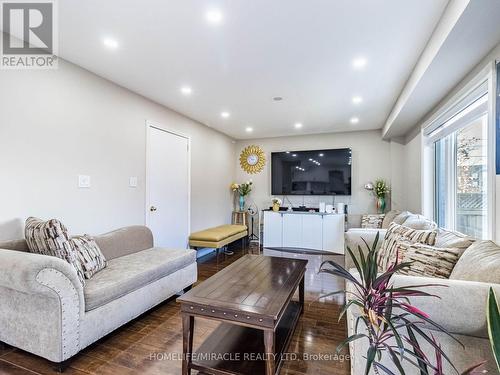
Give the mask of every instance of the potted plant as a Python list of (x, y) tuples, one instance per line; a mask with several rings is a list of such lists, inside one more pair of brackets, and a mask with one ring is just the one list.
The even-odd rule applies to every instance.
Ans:
[(438, 285), (428, 284), (393, 288), (392, 278), (398, 271), (409, 268), (412, 263), (400, 263), (396, 262), (389, 267), (386, 272), (378, 273), (377, 263), (378, 253), (376, 246), (379, 238), (378, 233), (371, 248), (365, 241), (368, 253), (365, 258), (362, 249), (358, 247), (359, 257), (355, 256), (350, 248), (346, 248), (355, 263), (357, 274), (352, 274), (340, 265), (332, 261), (323, 262), (319, 271), (344, 278), (354, 286), (354, 292), (350, 293), (341, 290), (323, 297), (346, 292), (347, 302), (341, 312), (339, 319), (345, 314), (348, 309), (359, 308), (360, 314), (356, 320), (356, 331), (337, 347), (337, 352), (350, 342), (357, 340), (368, 340), (369, 344), (366, 356), (366, 364), (365, 375), (372, 371), (376, 374), (384, 373), (389, 374), (394, 374), (381, 363), (381, 359), (387, 357), (391, 359), (400, 374), (404, 374), (402, 363), (412, 363), (418, 371), (423, 368), (437, 371), (437, 367), (421, 352), (419, 341), (423, 339), (432, 346), (441, 357), (447, 360), (448, 358), (437, 342), (419, 326), (425, 323), (432, 325), (436, 330), (444, 332), (454, 338), (443, 328), (434, 322), (426, 313), (411, 305), (408, 298), (421, 296), (434, 297), (421, 289)]
[(278, 212), (282, 203), (281, 199), (277, 198), (273, 198), (272, 201), (272, 207), (273, 211)]
[(232, 183), (231, 185), (231, 189), (233, 192), (237, 192), (239, 196), (239, 210), (242, 211), (244, 210), (245, 202), (245, 197), (250, 194), (250, 193), (252, 189), (252, 183), (253, 185), (252, 179), (248, 181), (240, 184), (236, 183)]

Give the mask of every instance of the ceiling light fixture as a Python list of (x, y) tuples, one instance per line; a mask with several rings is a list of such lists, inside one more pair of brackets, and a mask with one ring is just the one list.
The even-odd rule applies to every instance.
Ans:
[(246, 133), (247, 131), (249, 133), (253, 131), (253, 128), (251, 127), (246, 127), (245, 131), (246, 129)]
[(103, 39), (103, 44), (107, 47), (111, 49), (115, 49), (118, 48), (118, 42), (114, 39), (110, 38), (107, 38)]
[(359, 118), (357, 117), (353, 117), (350, 119), (350, 123), (353, 124), (358, 124), (359, 122)]
[(360, 69), (365, 67), (367, 63), (367, 60), (363, 57), (358, 57), (353, 60), (352, 64), (355, 69)]
[(182, 94), (187, 96), (191, 94), (192, 92), (192, 91), (191, 87), (187, 86), (182, 86), (180, 90)]
[(230, 113), (225, 111), (223, 112), (221, 112), (221, 117), (224, 118), (228, 118), (230, 117)]
[(295, 123), (295, 125), (294, 125), (296, 129), (298, 129), (302, 128), (303, 124), (302, 126), (302, 123)]
[(355, 96), (352, 98), (352, 102), (355, 104), (358, 104), (362, 102), (363, 100), (364, 99), (360, 96)]
[(283, 99), (283, 97), (279, 96), (277, 96), (272, 98), (274, 99), (272, 100), (277, 101), (282, 101)]
[(223, 17), (223, 16), (220, 10), (214, 9), (210, 9), (212, 10), (207, 11), (205, 15), (207, 21), (212, 24), (218, 24), (222, 21)]

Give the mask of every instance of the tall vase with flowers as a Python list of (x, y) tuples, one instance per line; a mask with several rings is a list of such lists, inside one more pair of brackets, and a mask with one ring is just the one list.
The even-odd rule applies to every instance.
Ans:
[(252, 189), (253, 181), (251, 180), (248, 181), (240, 184), (236, 183), (232, 183), (230, 187), (233, 192), (238, 193), (239, 199), (239, 210), (243, 212), (245, 205), (245, 197), (249, 195)]
[(390, 193), (390, 189), (386, 181), (382, 179), (377, 179), (374, 184), (373, 187), (373, 193), (377, 199), (376, 204), (378, 213), (382, 214), (383, 213), (385, 212), (386, 204), (386, 195)]

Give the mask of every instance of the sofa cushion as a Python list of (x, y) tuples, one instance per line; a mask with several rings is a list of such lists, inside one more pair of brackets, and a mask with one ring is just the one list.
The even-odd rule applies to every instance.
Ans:
[(437, 233), (437, 230), (418, 230), (399, 225), (393, 222), (387, 231), (380, 249), (378, 262), (379, 270), (383, 272), (393, 263), (396, 261), (396, 253), (398, 241), (405, 241), (413, 243), (419, 242), (428, 245), (434, 245)]
[(500, 284), (500, 247), (492, 241), (477, 241), (468, 248), (465, 251), (453, 270), (450, 279), (484, 282)]
[(25, 230), (25, 238), (30, 252), (44, 255), (53, 256), (63, 259), (73, 266), (82, 285), (85, 285), (84, 275), (83, 271), (74, 251), (74, 246), (70, 240), (67, 229), (59, 220), (55, 219), (44, 221), (30, 216), (26, 221)]
[(465, 249), (472, 245), (475, 241), (475, 239), (459, 232), (452, 231), (440, 228), (437, 235), (436, 240), (435, 246), (443, 248), (456, 248)]
[(404, 221), (402, 224), (403, 225), (410, 228), (414, 229), (423, 230), (432, 230), (437, 228), (437, 224), (434, 222), (421, 215), (415, 214), (410, 214)]
[(17, 239), (19, 240), (12, 240), (4, 241), (0, 242), (0, 249), (12, 250), (25, 252), (29, 252), (29, 249), (26, 240), (22, 239)]
[(177, 250), (162, 248), (152, 248), (107, 261), (107, 267), (88, 280), (84, 289), (85, 305), (85, 310), (89, 311), (104, 305), (111, 301), (143, 287), (193, 263), (196, 262), (196, 252), (192, 250)]
[(390, 225), (394, 220), (397, 216), (401, 214), (401, 211), (397, 210), (392, 210), (386, 213), (382, 223), (382, 228), (384, 229), (388, 229)]
[(145, 226), (136, 225), (122, 228), (103, 234), (93, 237), (95, 241), (108, 261), (112, 259), (131, 254), (154, 247), (153, 235), (150, 229)]
[(106, 260), (100, 249), (94, 240), (89, 235), (84, 235), (82, 236), (75, 236), (70, 239), (74, 247), (76, 257), (81, 266), (83, 272), (86, 279), (90, 279), (95, 274), (106, 267)]
[(404, 241), (397, 241), (397, 247), (398, 263), (411, 262), (411, 266), (398, 272), (398, 273), (413, 276), (443, 278), (448, 279), (452, 271), (463, 252), (463, 249), (453, 248), (440, 248), (433, 246), (426, 245), (418, 243), (411, 243)]
[(376, 229), (382, 228), (382, 223), (384, 219), (385, 215), (386, 214), (365, 214), (362, 216), (361, 223), (361, 228), (378, 228)]
[[(399, 213), (399, 214), (395, 216), (392, 222), (393, 222), (399, 225), (402, 225), (407, 218), (411, 215), (411, 212), (407, 211), (403, 211)], [(390, 227), (390, 222), (389, 225)]]

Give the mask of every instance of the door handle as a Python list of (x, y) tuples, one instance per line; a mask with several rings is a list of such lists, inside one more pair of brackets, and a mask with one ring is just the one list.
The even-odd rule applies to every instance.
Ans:
[(157, 208), (155, 206), (151, 206), (150, 209), (151, 212), (153, 212), (157, 211)]

